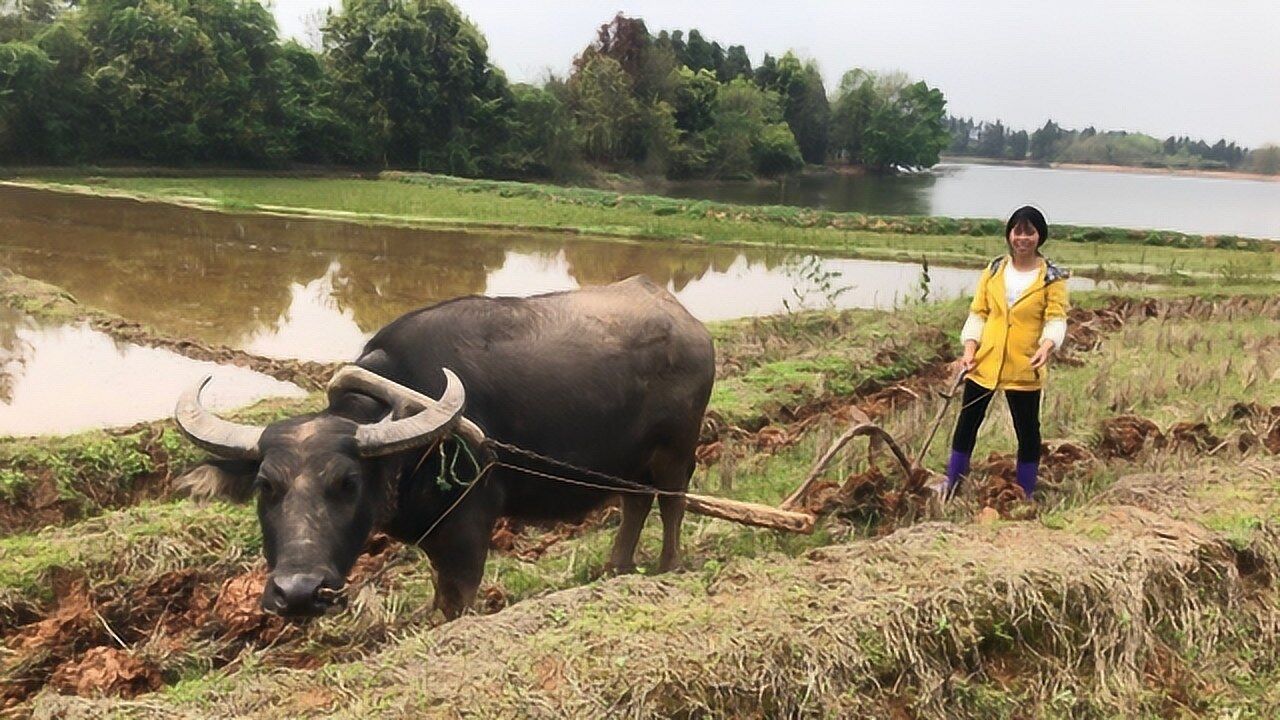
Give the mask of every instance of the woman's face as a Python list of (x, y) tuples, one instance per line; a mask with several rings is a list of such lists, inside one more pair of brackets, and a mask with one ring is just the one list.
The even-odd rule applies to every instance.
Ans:
[(1007, 239), (1011, 249), (1015, 255), (1023, 255), (1034, 254), (1038, 246), (1039, 240), (1039, 234), (1033, 225), (1027, 222), (1020, 222), (1010, 232)]

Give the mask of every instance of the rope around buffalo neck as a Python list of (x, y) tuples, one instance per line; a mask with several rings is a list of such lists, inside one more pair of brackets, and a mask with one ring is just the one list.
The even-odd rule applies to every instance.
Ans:
[[(597, 483), (540, 471), (532, 468), (505, 462), (494, 458), (481, 467), (473, 480), (465, 483), (458, 481), (451, 465), (450, 471), (456, 483), (464, 488), (454, 502), (415, 540), (415, 546), (423, 541), (456, 509), (475, 487), (485, 480), (493, 468), (505, 468), (544, 479), (587, 488), (616, 493), (641, 495), (686, 497), (688, 492), (658, 489), (633, 481), (584, 468), (487, 437), (482, 446), (487, 450), (499, 450), (599, 480)], [(444, 446), (439, 443), (426, 454), (415, 469), (415, 473), (430, 454)], [(441, 479), (445, 478), (443, 450)], [(474, 462), (475, 458), (468, 447), (468, 453)], [(458, 458), (455, 452), (454, 465)]]

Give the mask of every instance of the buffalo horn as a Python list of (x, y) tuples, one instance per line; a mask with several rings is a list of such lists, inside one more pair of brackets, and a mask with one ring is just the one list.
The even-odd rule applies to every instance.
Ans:
[(377, 423), (358, 426), (355, 439), (363, 457), (374, 457), (393, 454), (425, 445), (449, 430), (461, 414), (465, 400), (465, 390), (459, 378), (450, 369), (444, 368), (447, 385), (441, 398), (413, 415), (399, 420), (387, 420)]
[(175, 419), (181, 432), (196, 445), (216, 456), (226, 459), (254, 460), (260, 457), (258, 445), (263, 431), (261, 427), (239, 424), (222, 419), (204, 409), (200, 401), (200, 395), (203, 389), (210, 381), (212, 376), (207, 377), (183, 393), (175, 409)]
[[(328, 393), (331, 403), (341, 391), (355, 390), (367, 393), (384, 400), (399, 408), (404, 412), (415, 412), (437, 406), (440, 402), (424, 394), (388, 379), (357, 365), (346, 365), (335, 372), (328, 385)], [(459, 416), (457, 423), (456, 433), (470, 445), (477, 448), (484, 443), (485, 435), (479, 426), (465, 417)]]

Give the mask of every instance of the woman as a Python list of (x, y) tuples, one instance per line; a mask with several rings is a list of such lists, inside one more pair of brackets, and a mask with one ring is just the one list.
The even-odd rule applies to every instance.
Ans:
[(1027, 499), (1031, 499), (1037, 480), (1041, 445), (1039, 406), (1048, 363), (1065, 338), (1068, 303), (1067, 280), (1069, 273), (1046, 260), (1038, 251), (1050, 234), (1043, 213), (1028, 205), (1013, 212), (1006, 225), (1007, 255), (994, 259), (983, 272), (961, 334), (965, 353), (953, 366), (956, 372), (967, 372), (963, 400), (952, 442), (952, 450), (942, 491), (945, 497), (951, 495), (968, 471), (976, 437), (993, 394), (1004, 390), (1018, 440), (1016, 478)]

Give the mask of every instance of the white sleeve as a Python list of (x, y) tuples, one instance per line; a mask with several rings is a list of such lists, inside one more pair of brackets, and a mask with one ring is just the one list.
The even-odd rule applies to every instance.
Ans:
[(986, 320), (978, 314), (970, 313), (963, 327), (961, 334), (961, 342), (972, 340), (980, 343)]
[(1067, 327), (1065, 318), (1051, 318), (1045, 322), (1040, 341), (1049, 340), (1053, 342), (1055, 352), (1062, 347), (1065, 340), (1066, 329)]

